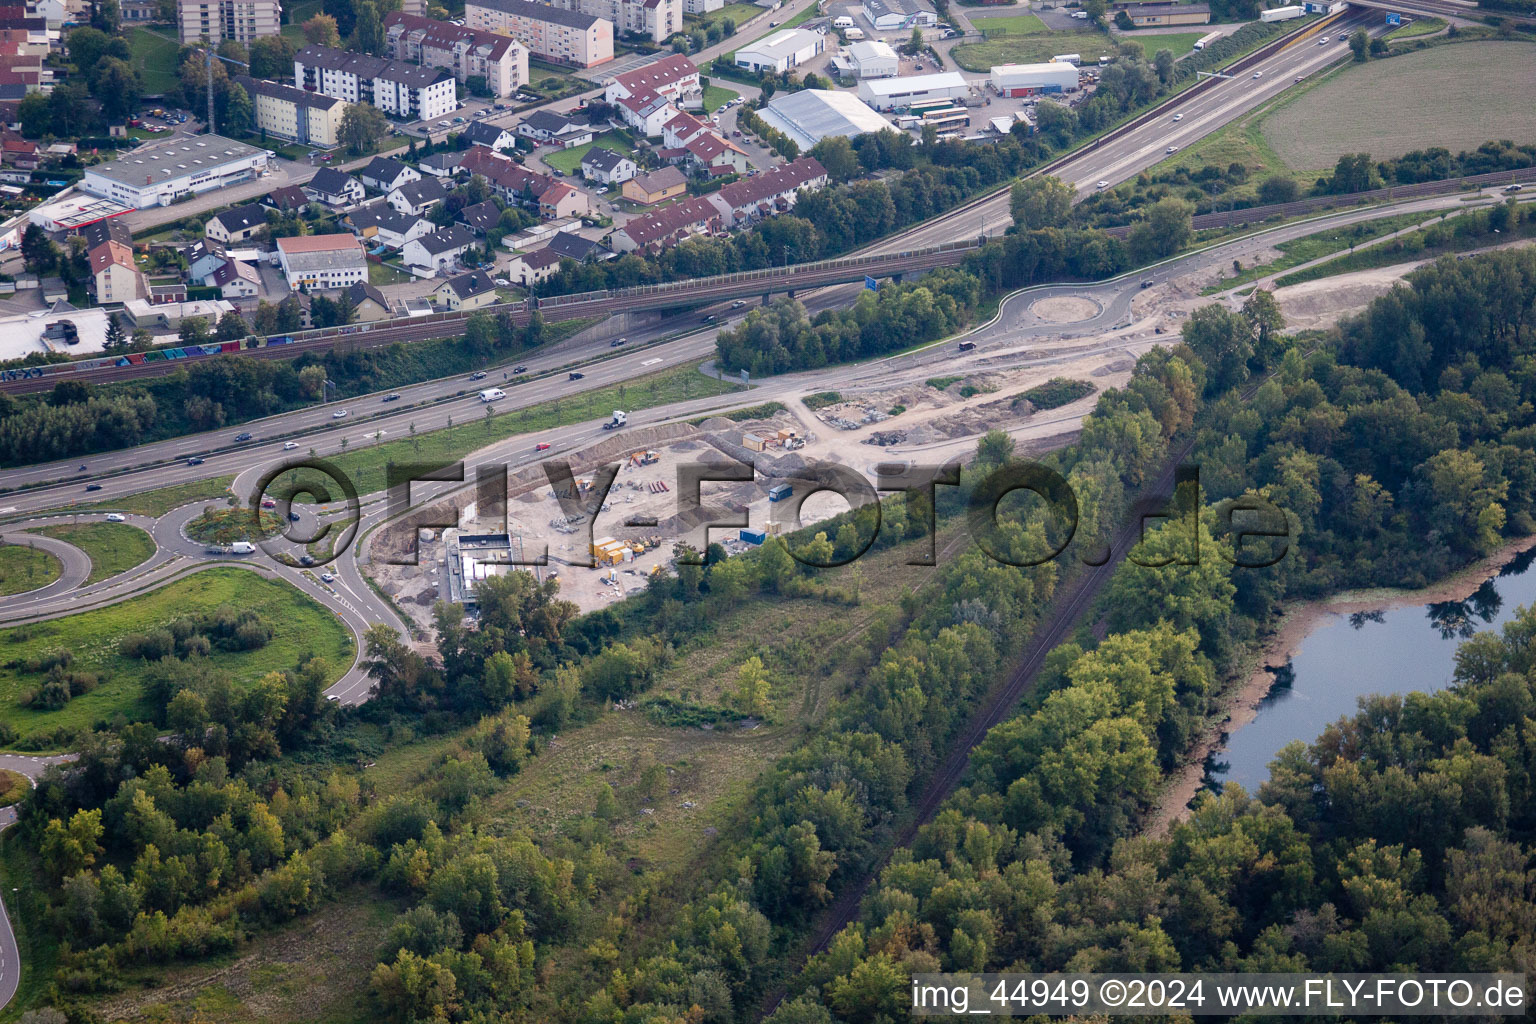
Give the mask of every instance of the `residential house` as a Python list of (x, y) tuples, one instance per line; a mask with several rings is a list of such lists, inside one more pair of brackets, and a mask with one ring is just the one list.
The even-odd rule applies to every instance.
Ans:
[(421, 179), (421, 174), (416, 170), (394, 159), (383, 157), (374, 157), (358, 175), (361, 181), (367, 188), (387, 194), (401, 185)]
[(470, 272), (452, 277), (444, 281), (431, 293), (434, 300), (441, 307), (451, 311), (479, 309), (496, 303), (498, 298), (491, 275), (479, 270)]
[(710, 126), (698, 118), (686, 112), (680, 112), (664, 125), (662, 135), (664, 148), (673, 149), (681, 149), (689, 141), (701, 133), (711, 130)]
[(516, 143), (516, 137), (512, 131), (483, 121), (475, 121), (468, 125), (460, 135), (461, 139), (466, 140), (471, 144), (484, 146), (493, 150), (512, 149)]
[(92, 276), (92, 288), (97, 304), (122, 303), (147, 298), (148, 290), (144, 276), (136, 265), (131, 248), (116, 240), (108, 239), (87, 252)]
[(259, 205), (251, 204), (223, 212), (209, 219), (205, 225), (205, 235), (208, 239), (225, 244), (248, 240), (256, 235), (267, 226), (266, 210)]
[(508, 279), (523, 287), (528, 288), (554, 275), (559, 269), (562, 259), (559, 254), (543, 247), (530, 253), (514, 254), (505, 271)]
[(462, 165), (463, 153), (458, 151), (431, 154), (418, 161), (418, 169), (425, 175), (440, 179), (448, 179), (456, 175)]
[(400, 250), (410, 241), (436, 231), (436, 225), (422, 217), (398, 211), (386, 203), (373, 203), (349, 212), (345, 220), (358, 237), (368, 243)]
[(0, 162), (24, 171), (36, 170), (41, 165), (41, 157), (36, 142), (19, 138), (5, 138), (0, 144)]
[(653, 205), (681, 195), (686, 192), (687, 178), (676, 166), (666, 166), (648, 174), (637, 176), (623, 184), (622, 194), (625, 199), (645, 205)]
[(256, 129), (268, 135), (310, 146), (333, 148), (339, 144), (339, 131), (346, 103), (341, 99), (275, 82), (239, 75), (234, 80), (244, 88), (252, 102)]
[(501, 207), (493, 200), (486, 200), (482, 202), (464, 207), (458, 214), (458, 221), (480, 236), (484, 236), (488, 231), (498, 226), (502, 212)]
[[(307, 193), (305, 188), (295, 185), (281, 187), (273, 190), (260, 200), (261, 205), (287, 212), (300, 210), (317, 199)], [(359, 200), (364, 193), (361, 184), (352, 179), (356, 185)]]
[(417, 275), (427, 277), (452, 270), (465, 251), (477, 243), (477, 238), (468, 228), (455, 224), (413, 240), (403, 247), (402, 252), (405, 264)]
[(471, 29), (507, 35), (521, 43), (530, 54), (552, 62), (580, 68), (589, 68), (613, 59), (614, 23), (601, 17), (525, 0), (468, 0), (464, 12), (465, 25)]
[(648, 138), (661, 135), (665, 124), (674, 118), (678, 111), (669, 97), (652, 90), (643, 90), (619, 97), (614, 103), (626, 124)]
[(713, 132), (706, 132), (698, 135), (687, 142), (683, 148), (684, 158), (691, 165), (717, 172), (746, 173), (752, 166), (748, 154), (733, 142)]
[(538, 196), (539, 212), (546, 219), (589, 215), (593, 212), (589, 196), (573, 186), (562, 182), (558, 182)]
[(817, 189), (827, 184), (826, 171), (814, 157), (802, 157), (757, 175), (733, 182), (708, 195), (681, 200), (634, 219), (612, 233), (610, 239), (614, 249), (620, 252), (642, 250), (653, 251), (670, 246), (695, 234), (720, 232), (745, 225), (792, 208), (801, 189)]
[(551, 145), (568, 148), (593, 141), (594, 133), (590, 124), (576, 120), (568, 115), (543, 109), (535, 111), (517, 125), (518, 133), (542, 145)]
[(561, 231), (552, 236), (545, 247), (563, 258), (567, 258), (577, 262), (610, 260), (615, 254), (597, 242), (567, 231)]
[(348, 206), (362, 201), (365, 195), (365, 185), (356, 178), (335, 168), (325, 167), (318, 170), (310, 180), (302, 186), (303, 193), (311, 200), (337, 207)]
[(302, 287), (323, 291), (344, 288), (367, 279), (367, 267), (364, 250), (359, 240), (349, 233), (281, 238), (277, 240), (279, 262), (290, 289), (297, 290)]
[(344, 292), (345, 297), (351, 301), (358, 320), (362, 322), (371, 322), (391, 318), (392, 312), (388, 301), (379, 289), (365, 281), (353, 285)]
[(634, 177), (638, 172), (638, 168), (633, 160), (629, 156), (596, 145), (584, 155), (580, 164), (582, 175), (588, 179), (608, 184), (622, 183)]
[(435, 120), (453, 112), (457, 107), (457, 81), (453, 72), (430, 64), (422, 65), (345, 51), (331, 47), (310, 45), (304, 48), (294, 57), (294, 80), (299, 89), (341, 99), (349, 103), (367, 103), (389, 115), (404, 120)]
[(399, 212), (419, 216), (425, 215), (427, 211), (447, 197), (447, 191), (436, 177), (427, 177), (399, 185), (389, 192), (387, 200), (390, 206)]
[(593, 212), (587, 194), (553, 178), (530, 170), (483, 147), (474, 147), (466, 153), (463, 168), (468, 173), (481, 175), (504, 202), (536, 210), (545, 218), (583, 216)]
[(259, 273), (255, 267), (243, 261), (230, 259), (216, 271), (209, 280), (210, 285), (220, 288), (221, 298), (229, 300), (255, 297), (260, 293), (261, 285)]
[(677, 54), (672, 54), (632, 71), (615, 76), (605, 88), (605, 101), (616, 104), (620, 98), (652, 91), (668, 99), (680, 108), (702, 106), (702, 97), (699, 70), (688, 58)]
[(227, 259), (221, 246), (207, 240), (199, 240), (182, 250), (181, 255), (186, 259), (188, 266), (188, 279), (201, 285), (221, 267)]
[(514, 96), (528, 80), (528, 47), (510, 36), (459, 25), (402, 11), (394, 11), (385, 16), (385, 33), (391, 56), (400, 61), (450, 69), (461, 83), (475, 77), (483, 78), (490, 93), (499, 98)]

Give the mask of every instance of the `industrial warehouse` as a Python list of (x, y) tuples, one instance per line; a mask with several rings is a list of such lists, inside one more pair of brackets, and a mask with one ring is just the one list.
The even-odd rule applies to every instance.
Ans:
[(1054, 61), (1046, 63), (1012, 64), (991, 67), (989, 84), (1000, 95), (1006, 97), (1023, 97), (1036, 94), (1049, 94), (1076, 91), (1079, 87), (1079, 70), (1074, 64), (1064, 61)]
[(971, 87), (957, 71), (932, 74), (893, 78), (884, 78), (861, 80), (858, 87), (858, 97), (875, 110), (888, 111), (910, 107), (914, 103), (932, 100), (960, 100), (970, 95)]
[(852, 137), (893, 127), (888, 121), (852, 93), (820, 90), (803, 90), (777, 96), (759, 109), (758, 114), (769, 126), (782, 132), (796, 143), (803, 151), (807, 151), (823, 138), (835, 136)]
[(186, 196), (224, 187), (254, 178), (264, 172), (272, 155), (269, 151), (215, 135), (203, 135), (143, 146), (114, 161), (88, 168), (81, 183), (82, 190), (139, 209), (169, 205)]

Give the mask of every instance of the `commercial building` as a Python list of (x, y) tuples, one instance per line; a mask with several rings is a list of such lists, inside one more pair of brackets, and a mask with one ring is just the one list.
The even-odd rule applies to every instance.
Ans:
[(290, 289), (297, 290), (301, 287), (322, 291), (349, 287), (367, 279), (367, 268), (364, 251), (358, 239), (350, 233), (331, 234), (281, 238), (277, 240), (279, 263)]
[(807, 151), (823, 138), (835, 136), (851, 137), (892, 128), (892, 124), (852, 93), (821, 90), (803, 90), (777, 96), (757, 110), (759, 115), (769, 126), (782, 132), (799, 146), (802, 151)]
[(970, 95), (971, 87), (958, 72), (943, 72), (934, 74), (864, 80), (859, 83), (857, 92), (860, 99), (876, 110), (887, 111), (910, 107), (913, 103), (936, 99), (960, 100)]
[(759, 74), (764, 72), (779, 74), (796, 67), (821, 53), (824, 47), (824, 35), (804, 29), (784, 29), (772, 35), (748, 44), (735, 51), (735, 65)]
[(528, 80), (528, 48), (515, 38), (394, 10), (385, 17), (385, 26), (390, 55), (400, 61), (450, 69), (461, 83), (473, 77), (482, 77), (492, 95), (501, 98), (514, 95)]
[(1205, 4), (1167, 3), (1132, 3), (1120, 7), (1137, 27), (1193, 25), (1203, 25), (1210, 23), (1210, 7)]
[(937, 17), (933, 9), (925, 6), (918, 0), (863, 0), (861, 7), (863, 14), (877, 31), (909, 30), (915, 27), (930, 27), (937, 24)]
[(999, 95), (1007, 97), (1020, 97), (1035, 94), (1048, 94), (1075, 91), (1079, 86), (1079, 70), (1075, 65), (1065, 62), (999, 65), (991, 68), (989, 83)]
[(284, 84), (237, 75), (235, 81), (244, 88), (252, 102), (257, 130), (278, 138), (323, 148), (333, 148), (339, 144), (339, 130), (346, 103), (339, 98), (308, 91)]
[(374, 57), (322, 46), (307, 46), (296, 55), (294, 63), (294, 81), (304, 90), (341, 99), (349, 103), (367, 103), (392, 116), (408, 120), (430, 120), (443, 117), (457, 108), (456, 81), (453, 73), (442, 68), (417, 66), (401, 61)]
[(900, 58), (893, 48), (881, 40), (856, 42), (833, 57), (833, 65), (841, 74), (858, 79), (876, 79), (899, 75)]
[(532, 55), (554, 62), (582, 68), (592, 67), (613, 59), (614, 23), (601, 17), (524, 0), (467, 0), (464, 16), (466, 26), (473, 29), (508, 35), (522, 43)]
[(557, 7), (604, 19), (612, 24), (615, 35), (629, 35), (642, 37), (656, 44), (665, 43), (672, 35), (683, 30), (684, 0), (550, 0)]
[(88, 193), (113, 200), (135, 209), (169, 205), (180, 198), (254, 179), (266, 170), (270, 156), (269, 151), (215, 135), (180, 137), (133, 150), (116, 160), (87, 168), (80, 187)]
[(258, 39), (280, 34), (281, 0), (179, 0), (177, 7), (180, 41), (184, 45), (206, 39), (211, 41), (234, 40), (247, 46)]

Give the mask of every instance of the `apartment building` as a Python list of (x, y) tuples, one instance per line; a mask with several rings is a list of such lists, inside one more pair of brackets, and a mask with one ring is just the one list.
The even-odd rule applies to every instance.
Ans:
[(531, 54), (545, 60), (581, 68), (593, 67), (613, 59), (614, 24), (602, 17), (525, 0), (467, 0), (464, 17), (466, 26), (473, 29), (508, 35), (522, 43)]
[(296, 55), (294, 63), (296, 84), (303, 90), (337, 98), (349, 103), (367, 103), (394, 117), (404, 120), (430, 120), (443, 117), (457, 108), (457, 85), (454, 73), (443, 68), (424, 66), (321, 46), (307, 46)]
[(339, 144), (339, 131), (346, 103), (342, 99), (282, 84), (241, 75), (234, 78), (244, 89), (252, 101), (256, 129), (271, 136), (321, 148), (333, 148)]
[(634, 35), (643, 37), (657, 44), (665, 43), (672, 35), (683, 30), (684, 0), (551, 0), (555, 6), (604, 19), (612, 24), (616, 35)]
[(438, 20), (396, 11), (385, 17), (386, 35), (392, 58), (403, 62), (447, 68), (463, 83), (474, 77), (483, 77), (491, 93), (499, 99), (513, 95), (528, 82), (528, 48), (515, 38), (487, 31), (452, 25)]
[(185, 45), (204, 39), (215, 41), (232, 40), (248, 45), (257, 39), (280, 34), (281, 0), (177, 0), (180, 41)]

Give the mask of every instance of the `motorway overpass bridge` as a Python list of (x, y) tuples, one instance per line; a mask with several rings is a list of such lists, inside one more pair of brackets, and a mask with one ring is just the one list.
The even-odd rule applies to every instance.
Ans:
[(1386, 14), (1395, 13), (1421, 17), (1459, 18), (1467, 20), (1479, 21), (1491, 15), (1511, 22), (1536, 23), (1536, 17), (1510, 12), (1481, 8), (1477, 4), (1455, 0), (1349, 0), (1351, 7), (1379, 10)]
[[(738, 299), (767, 299), (770, 295), (871, 279), (894, 278), (959, 264), (980, 246), (980, 238), (890, 253), (859, 255), (682, 281), (557, 296), (490, 306), (475, 312), (508, 313), (516, 324), (526, 323), (536, 308), (549, 321), (596, 317), (629, 312), (687, 308)], [(401, 321), (383, 321), (236, 342), (171, 348), (122, 356), (109, 356), (0, 371), (0, 392), (25, 393), (49, 390), (60, 380), (106, 383), (166, 375), (198, 360), (224, 354), (240, 354), (261, 358), (292, 358), (304, 352), (324, 351), (340, 345), (359, 350), (460, 334), (470, 311), (436, 313)]]

